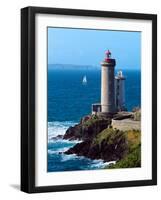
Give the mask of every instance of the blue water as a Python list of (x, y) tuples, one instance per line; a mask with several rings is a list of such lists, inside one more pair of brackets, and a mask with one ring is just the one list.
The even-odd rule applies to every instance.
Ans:
[[(94, 160), (88, 159), (84, 157), (79, 157), (75, 155), (65, 155), (63, 152), (77, 143), (79, 141), (69, 141), (60, 139), (58, 140), (53, 140), (52, 136), (63, 135), (69, 126), (73, 126), (75, 124), (79, 122), (80, 118), (86, 115), (91, 113), (91, 104), (94, 103), (100, 102), (101, 74), (101, 70), (88, 70), (90, 69), (82, 70), (54, 70), (49, 68), (48, 71), (48, 172), (61, 171), (84, 170), (102, 168), (109, 163), (104, 163), (100, 160)], [(134, 107), (141, 105), (141, 74), (139, 70), (136, 71), (132, 70), (123, 70), (123, 73), (126, 78), (125, 84), (126, 100), (126, 106), (129, 111)], [(82, 85), (82, 79), (85, 74), (88, 82), (87, 85)]]

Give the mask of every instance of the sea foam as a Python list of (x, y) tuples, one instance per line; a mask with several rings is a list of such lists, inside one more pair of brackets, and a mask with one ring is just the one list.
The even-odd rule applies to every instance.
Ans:
[(53, 122), (48, 122), (48, 138), (49, 140), (53, 137), (60, 135), (64, 135), (66, 131), (70, 126), (75, 126), (73, 125), (77, 124), (72, 121), (58, 122), (60, 121), (55, 121)]
[[(64, 166), (64, 170), (69, 167), (67, 165), (72, 163), (72, 167), (74, 164), (77, 170), (77, 168), (80, 170), (102, 169), (110, 164), (116, 162), (114, 161), (108, 162), (104, 162), (104, 161), (100, 159), (96, 160), (92, 160), (83, 156), (78, 156), (75, 154), (68, 155), (63, 153), (66, 151), (77, 143), (82, 142), (77, 140), (72, 141), (61, 139), (63, 138), (53, 139), (53, 137), (60, 135), (64, 135), (66, 131), (70, 126), (75, 126), (73, 125), (77, 124), (72, 121), (68, 121), (64, 122), (55, 121), (53, 122), (48, 122), (48, 155), (53, 156), (49, 158), (51, 159), (55, 160), (56, 163), (60, 162), (61, 167)], [(58, 171), (60, 170), (57, 170), (58, 165), (57, 167), (56, 165), (54, 170), (54, 165), (52, 171)]]

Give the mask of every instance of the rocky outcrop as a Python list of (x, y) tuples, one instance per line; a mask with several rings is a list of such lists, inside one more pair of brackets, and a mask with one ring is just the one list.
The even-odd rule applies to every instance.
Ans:
[(120, 159), (126, 154), (128, 150), (128, 146), (124, 133), (117, 130), (109, 129), (107, 128), (96, 136), (93, 140), (87, 141), (85, 141), (81, 143), (76, 144), (74, 147), (69, 149), (66, 153), (67, 154), (76, 154), (80, 156), (85, 156), (92, 159), (101, 159), (105, 161), (121, 160)]
[[(87, 116), (81, 119), (80, 123), (74, 126), (69, 128), (64, 135), (63, 139), (73, 140), (77, 139), (78, 140), (82, 140), (82, 142), (78, 143), (73, 147), (67, 150), (64, 154), (76, 154), (79, 156), (84, 156), (93, 159), (101, 159), (107, 162), (112, 161), (117, 161), (115, 166), (130, 167), (136, 167), (140, 166), (141, 162), (141, 155), (140, 144), (141, 146), (140, 137), (140, 130), (129, 130), (121, 131), (123, 130), (114, 129), (111, 125), (112, 118), (104, 118), (93, 115), (91, 116)], [(122, 161), (121, 163), (120, 165), (120, 161)], [(131, 119), (131, 114), (130, 117)]]
[(90, 116), (90, 117), (87, 118), (87, 117), (81, 119), (81, 122), (73, 127), (69, 127), (69, 128), (66, 132), (63, 138), (63, 139), (74, 140), (80, 140), (87, 141), (91, 140), (99, 133), (103, 130), (107, 128), (110, 124), (111, 123), (111, 119), (105, 119), (94, 116)]
[(63, 139), (63, 135), (58, 135), (51, 138), (53, 140), (58, 140)]

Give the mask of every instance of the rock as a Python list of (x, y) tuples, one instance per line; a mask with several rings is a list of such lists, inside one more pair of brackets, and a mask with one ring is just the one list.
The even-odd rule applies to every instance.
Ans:
[(103, 130), (106, 129), (111, 122), (111, 119), (97, 119), (91, 118), (85, 119), (86, 118), (82, 119), (80, 123), (79, 124), (74, 126), (75, 127), (69, 127), (64, 136), (63, 139), (74, 140), (81, 140), (85, 141), (86, 140), (90, 140)]
[(63, 139), (63, 135), (58, 135), (53, 137), (50, 139), (56, 140)]
[[(85, 141), (77, 144), (64, 153), (67, 154), (76, 154), (79, 156), (84, 156), (93, 159), (101, 159), (105, 161), (106, 162), (108, 162), (112, 160), (119, 160), (127, 153), (128, 149), (128, 145), (125, 138), (124, 133), (117, 130), (109, 131), (111, 129), (106, 129), (107, 133), (107, 137), (103, 137), (105, 131), (99, 134), (96, 140), (90, 141)], [(97, 139), (100, 137), (102, 139)], [(116, 147), (117, 145), (117, 149)]]
[(82, 118), (80, 123), (82, 124), (91, 119), (91, 115), (88, 115)]
[[(83, 141), (80, 143), (78, 143), (73, 147), (64, 152), (66, 154), (76, 154), (79, 156), (84, 156), (93, 159), (101, 159), (106, 162), (113, 161), (119, 161), (124, 159), (124, 158), (128, 158), (128, 163), (125, 161), (116, 165), (128, 167), (136, 167), (140, 165), (139, 154), (140, 152), (139, 147), (136, 152), (135, 147), (140, 145), (141, 141), (141, 134), (140, 130), (130, 130), (124, 131), (112, 128), (111, 124), (112, 118), (99, 117), (94, 115), (90, 115), (92, 116), (87, 116), (81, 119), (80, 123), (74, 126), (69, 128), (64, 135), (63, 139), (73, 140), (77, 139)], [(132, 152), (134, 152), (130, 157), (126, 157)], [(123, 119), (126, 120), (131, 120), (129, 119)], [(118, 120), (121, 122), (122, 120)]]
[(86, 156), (86, 152), (88, 152), (90, 148), (90, 142), (88, 141), (84, 141), (86, 142), (82, 142), (77, 144), (73, 147), (66, 151), (65, 154), (76, 154), (80, 156)]

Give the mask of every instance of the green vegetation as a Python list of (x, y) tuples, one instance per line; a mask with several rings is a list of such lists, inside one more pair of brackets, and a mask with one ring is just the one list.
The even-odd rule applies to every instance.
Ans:
[[(70, 127), (66, 132), (64, 139), (78, 139), (84, 141), (78, 144), (77, 144), (68, 151), (69, 154), (74, 153), (80, 155), (85, 156), (92, 159), (101, 159), (107, 162), (112, 161), (116, 161), (116, 163), (106, 167), (107, 169), (122, 168), (133, 168), (141, 166), (141, 130), (133, 130), (129, 123), (129, 129), (123, 129), (119, 130), (112, 127), (111, 122), (112, 118), (106, 118), (102, 116), (93, 115), (89, 115), (82, 118), (79, 124), (75, 125), (74, 127)], [(140, 108), (136, 108), (129, 116), (135, 120), (140, 120), (141, 116), (141, 112)]]
[(125, 132), (127, 138), (128, 146), (128, 153), (120, 160), (115, 163), (117, 164), (113, 164), (107, 167), (108, 169), (121, 168), (128, 168), (141, 167), (141, 132), (136, 130), (133, 130)]
[[(116, 163), (106, 167), (107, 169), (122, 168), (129, 168), (140, 167), (141, 165), (141, 132), (138, 130), (121, 131), (117, 129), (113, 129), (113, 128), (109, 126), (110, 127), (106, 128), (94, 137), (91, 144), (93, 146), (99, 145), (99, 149), (104, 152), (105, 146), (109, 147), (107, 149), (109, 150), (106, 150), (107, 154), (110, 152), (118, 158), (118, 160)], [(95, 115), (92, 116), (92, 117), (83, 123), (83, 125), (88, 126), (86, 127), (92, 126), (95, 124), (99, 123), (100, 119)], [(141, 114), (140, 109), (134, 111), (134, 120), (140, 120)]]
[(141, 146), (141, 132), (138, 130), (129, 130), (131, 131), (126, 131), (127, 138), (129, 149), (130, 154), (133, 150), (134, 150), (139, 146)]
[(117, 164), (112, 164), (106, 168), (110, 169), (117, 168), (125, 168), (140, 167), (141, 165), (141, 132), (137, 130), (123, 131), (118, 130), (116, 129), (108, 128), (106, 129), (105, 129), (94, 138), (93, 141), (92, 145), (97, 145), (97, 143), (100, 147), (101, 145), (106, 143), (107, 145), (112, 147), (112, 145), (115, 146), (113, 154), (120, 154), (120, 159), (115, 163)]
[(102, 141), (106, 141), (107, 143), (107, 145), (113, 144), (117, 144), (123, 137), (125, 140), (125, 133), (122, 131), (117, 130), (117, 129), (116, 129), (109, 128), (105, 129), (94, 138), (93, 143), (94, 144), (101, 144)]
[(113, 164), (106, 168), (109, 168), (107, 169), (122, 168), (128, 168), (141, 167), (141, 144), (138, 145), (128, 154), (122, 159), (119, 161), (115, 163), (117, 164)]
[(83, 126), (90, 127), (88, 126), (92, 126), (96, 124), (106, 123), (108, 127), (109, 123), (110, 125), (111, 120), (110, 119), (106, 119), (104, 120), (96, 115), (92, 115), (91, 117), (83, 122)]
[(88, 127), (89, 126), (93, 125), (95, 123), (100, 120), (95, 114), (94, 116), (93, 116), (89, 119), (84, 122), (83, 125)]

